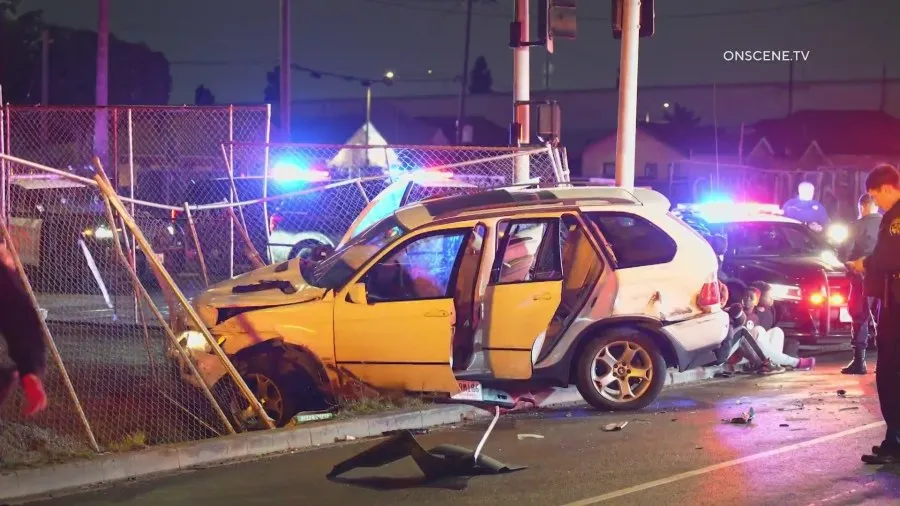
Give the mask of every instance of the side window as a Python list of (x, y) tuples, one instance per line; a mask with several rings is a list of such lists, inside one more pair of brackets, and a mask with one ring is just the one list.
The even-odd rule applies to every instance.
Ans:
[(673, 239), (657, 227), (642, 217), (626, 213), (608, 212), (592, 212), (587, 215), (598, 227), (603, 234), (613, 250), (618, 268), (628, 268), (668, 263), (674, 258), (677, 248)]
[(505, 221), (498, 224), (498, 250), (491, 277), (491, 284), (501, 284), (558, 280), (562, 278), (558, 220), (531, 220)]
[(421, 236), (399, 246), (374, 265), (365, 276), (365, 281), (368, 298), (374, 302), (389, 302), (449, 298), (453, 290), (451, 283), (458, 261), (461, 247), (469, 232), (468, 230), (455, 230)]
[(560, 229), (561, 261), (563, 272), (565, 277), (563, 285), (562, 301), (570, 311), (575, 311), (593, 289), (603, 270), (604, 264), (603, 260), (589, 240), (589, 232), (584, 229), (578, 219), (574, 216), (568, 214), (563, 216)]

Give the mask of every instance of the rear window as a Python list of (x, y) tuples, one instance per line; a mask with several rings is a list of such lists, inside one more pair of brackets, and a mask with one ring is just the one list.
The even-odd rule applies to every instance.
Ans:
[(592, 212), (587, 214), (590, 220), (596, 224), (610, 245), (616, 258), (617, 268), (629, 268), (668, 263), (674, 258), (677, 250), (676, 244), (672, 238), (658, 227), (642, 217), (628, 213), (612, 212)]

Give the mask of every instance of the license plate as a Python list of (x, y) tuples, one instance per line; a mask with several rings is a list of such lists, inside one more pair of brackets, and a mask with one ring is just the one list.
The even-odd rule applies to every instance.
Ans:
[(839, 321), (843, 323), (852, 323), (852, 318), (847, 307), (841, 307), (839, 311)]
[(450, 397), (455, 400), (467, 401), (482, 402), (484, 398), (482, 385), (478, 382), (470, 381), (458, 381), (460, 392)]

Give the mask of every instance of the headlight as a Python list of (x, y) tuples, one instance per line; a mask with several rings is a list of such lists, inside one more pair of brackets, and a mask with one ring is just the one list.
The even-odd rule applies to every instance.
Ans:
[(186, 349), (199, 352), (209, 353), (213, 350), (205, 337), (201, 332), (193, 331), (187, 331), (181, 334), (179, 341)]
[(835, 223), (828, 226), (826, 233), (829, 242), (833, 244), (840, 244), (847, 240), (849, 236), (849, 230), (847, 226), (839, 223)]
[(82, 234), (85, 237), (91, 237), (97, 240), (108, 240), (113, 238), (113, 232), (108, 226), (104, 225), (100, 225), (94, 228), (85, 229)]
[(802, 296), (800, 287), (791, 285), (774, 284), (770, 284), (770, 293), (773, 299), (778, 300), (801, 300)]

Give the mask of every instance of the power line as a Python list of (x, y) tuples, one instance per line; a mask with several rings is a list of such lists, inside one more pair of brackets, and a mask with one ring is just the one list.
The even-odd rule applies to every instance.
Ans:
[[(659, 20), (674, 19), (695, 19), (711, 17), (721, 17), (778, 12), (823, 6), (850, 2), (850, 0), (811, 0), (805, 2), (788, 5), (714, 11), (657, 16)], [(406, 10), (424, 11), (452, 15), (465, 15), (465, 11), (446, 8), (417, 5), (405, 3), (401, 0), (367, 0), (368, 2)], [(477, 13), (481, 17), (493, 17), (507, 19), (511, 16), (507, 13), (482, 12)], [(579, 15), (578, 20), (599, 21), (611, 21), (610, 17)]]

